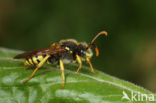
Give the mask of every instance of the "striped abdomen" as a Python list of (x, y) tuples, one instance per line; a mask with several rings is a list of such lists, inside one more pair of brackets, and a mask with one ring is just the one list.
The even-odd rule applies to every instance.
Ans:
[(37, 55), (39, 56), (34, 56), (26, 59), (24, 63), (24, 66), (36, 65), (40, 63), (40, 61), (42, 61), (45, 56), (41, 55)]

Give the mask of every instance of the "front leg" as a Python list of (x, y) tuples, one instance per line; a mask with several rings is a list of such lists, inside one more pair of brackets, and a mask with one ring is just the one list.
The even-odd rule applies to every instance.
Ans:
[(94, 70), (89, 58), (86, 58), (87, 63), (89, 64), (90, 68), (93, 73), (96, 73)]
[(76, 59), (79, 64), (79, 66), (76, 73), (79, 74), (79, 70), (80, 70), (82, 66), (82, 62), (80, 57), (77, 55), (76, 54)]

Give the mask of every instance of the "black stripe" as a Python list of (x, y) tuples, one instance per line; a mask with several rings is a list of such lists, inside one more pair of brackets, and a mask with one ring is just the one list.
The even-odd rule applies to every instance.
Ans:
[(29, 64), (30, 65), (32, 64), (29, 62), (29, 58), (26, 58), (26, 60)]
[(44, 59), (47, 55), (45, 54), (41, 56), (43, 56)]
[(36, 65), (34, 61), (33, 62), (33, 57), (31, 57), (31, 60), (34, 65)]
[(36, 56), (36, 59), (39, 65), (40, 61), (40, 59), (39, 61), (38, 56)]

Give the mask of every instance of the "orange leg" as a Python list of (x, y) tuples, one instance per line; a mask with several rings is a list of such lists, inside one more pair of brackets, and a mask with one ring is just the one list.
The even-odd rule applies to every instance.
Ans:
[(48, 54), (36, 67), (32, 74), (26, 79), (23, 81), (24, 83), (31, 79), (35, 74), (39, 68), (43, 65), (50, 56)]

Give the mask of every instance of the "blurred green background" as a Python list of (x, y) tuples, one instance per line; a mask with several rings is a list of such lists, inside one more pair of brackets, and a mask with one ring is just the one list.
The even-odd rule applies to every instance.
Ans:
[(106, 73), (142, 86), (156, 93), (156, 0), (92, 0), (94, 1), (88, 0), (36, 0), (0, 0), (0, 46), (8, 48), (17, 49), (28, 51), (34, 49), (50, 46), (53, 42), (57, 42), (62, 39), (73, 38), (79, 41), (84, 41), (89, 42), (99, 31), (105, 30), (109, 33), (109, 37), (100, 36), (96, 42), (99, 48), (100, 52), (100, 56), (96, 57), (94, 56), (92, 60), (93, 66), (97, 69), (102, 71)]

